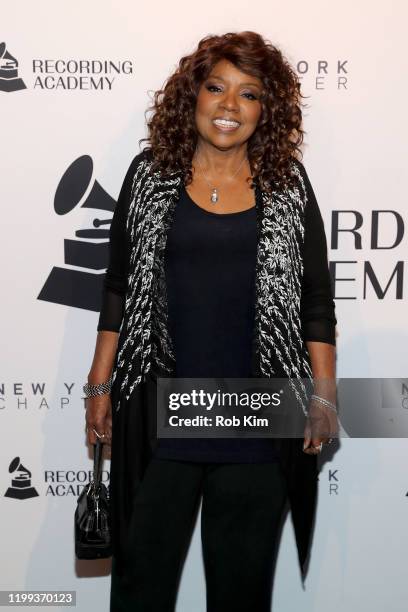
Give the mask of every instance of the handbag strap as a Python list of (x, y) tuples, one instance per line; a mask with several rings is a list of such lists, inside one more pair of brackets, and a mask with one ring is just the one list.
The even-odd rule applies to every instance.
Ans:
[(102, 455), (103, 448), (103, 444), (98, 438), (95, 445), (94, 443), (94, 457), (93, 474), (93, 478), (95, 489), (97, 490), (99, 486), (101, 479)]

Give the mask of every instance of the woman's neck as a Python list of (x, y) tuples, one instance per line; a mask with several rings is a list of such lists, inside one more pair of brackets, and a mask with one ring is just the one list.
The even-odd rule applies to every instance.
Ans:
[(236, 172), (240, 165), (246, 166), (245, 159), (247, 156), (247, 145), (227, 150), (221, 150), (206, 143), (199, 143), (193, 158), (193, 165), (198, 158), (198, 163), (204, 168), (205, 172), (214, 178), (218, 176), (223, 177), (232, 175)]

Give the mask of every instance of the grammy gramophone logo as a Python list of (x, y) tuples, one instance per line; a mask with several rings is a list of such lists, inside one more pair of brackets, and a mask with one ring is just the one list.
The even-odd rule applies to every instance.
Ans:
[[(54, 266), (51, 271), (37, 299), (69, 306), (100, 312), (100, 306), (103, 278), (108, 264), (109, 228), (102, 228), (110, 225), (112, 218), (101, 219), (97, 215), (93, 221), (93, 228), (79, 229), (75, 232), (76, 239), (64, 238), (64, 263), (71, 267)], [(54, 210), (59, 215), (64, 215), (70, 212), (77, 206), (113, 213), (116, 203), (114, 199), (103, 189), (97, 181), (92, 182), (93, 178), (93, 162), (90, 156), (84, 155), (75, 160), (67, 169), (61, 179), (57, 188), (54, 201)], [(84, 200), (84, 195), (90, 187), (89, 194)]]
[(18, 77), (18, 60), (10, 54), (6, 47), (6, 43), (2, 42), (0, 45), (0, 91), (7, 92), (14, 92), (19, 90), (26, 89), (26, 85), (22, 79)]
[(20, 457), (16, 456), (11, 462), (9, 466), (9, 473), (13, 474), (11, 485), (6, 491), (5, 496), (16, 499), (26, 499), (38, 496), (39, 495), (35, 488), (31, 484), (31, 472), (25, 467), (24, 467), (20, 461)]

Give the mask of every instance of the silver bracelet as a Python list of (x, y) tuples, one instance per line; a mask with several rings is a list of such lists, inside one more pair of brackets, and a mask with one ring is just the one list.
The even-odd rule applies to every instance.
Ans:
[(83, 387), (83, 391), (86, 398), (102, 395), (111, 391), (112, 383), (112, 376), (108, 381), (100, 384), (93, 385), (87, 382)]
[(338, 413), (338, 411), (336, 405), (328, 400), (319, 396), (315, 394), (312, 394), (310, 399), (314, 399), (329, 407), (337, 413)]

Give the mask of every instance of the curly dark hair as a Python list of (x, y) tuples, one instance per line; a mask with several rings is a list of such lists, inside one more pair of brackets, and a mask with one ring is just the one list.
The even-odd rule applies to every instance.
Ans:
[(280, 50), (256, 32), (245, 31), (238, 33), (227, 33), (223, 35), (208, 35), (200, 41), (196, 50), (189, 55), (182, 57), (175, 72), (168, 78), (163, 87), (154, 93), (153, 102), (146, 112), (152, 114), (147, 121), (148, 137), (140, 140), (149, 142), (145, 149), (151, 152), (154, 169), (164, 172), (182, 171), (187, 185), (192, 179), (191, 163), (196, 148), (198, 135), (195, 123), (195, 109), (197, 96), (201, 85), (216, 64), (223, 59), (230, 61), (240, 70), (262, 80), (264, 90), (260, 99), (262, 111), (258, 124), (247, 145), (248, 157), (254, 180), (258, 180), (263, 189), (269, 190), (272, 185), (285, 187), (292, 182), (291, 161), (299, 153), (303, 138), (301, 102), (302, 95), (298, 77)]

